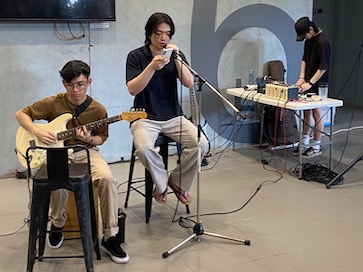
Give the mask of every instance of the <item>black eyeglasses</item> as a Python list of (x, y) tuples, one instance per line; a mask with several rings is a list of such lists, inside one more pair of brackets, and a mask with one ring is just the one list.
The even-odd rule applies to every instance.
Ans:
[(75, 87), (77, 90), (81, 90), (84, 89), (87, 85), (87, 80), (86, 82), (82, 81), (84, 82), (79, 82), (75, 83), (65, 82), (65, 85), (67, 89), (69, 89), (73, 90)]

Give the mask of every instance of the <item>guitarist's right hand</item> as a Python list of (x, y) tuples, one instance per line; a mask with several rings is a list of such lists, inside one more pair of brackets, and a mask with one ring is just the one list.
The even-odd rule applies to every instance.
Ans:
[(34, 135), (44, 144), (48, 145), (56, 143), (57, 139), (56, 135), (53, 132), (42, 129), (37, 126), (33, 123), (33, 121), (30, 116), (25, 113), (22, 109), (21, 109), (17, 111), (15, 116), (20, 125)]
[(55, 144), (57, 140), (57, 139), (56, 135), (52, 132), (39, 129), (37, 129), (37, 130), (34, 134), (40, 139), (43, 144), (48, 145)]

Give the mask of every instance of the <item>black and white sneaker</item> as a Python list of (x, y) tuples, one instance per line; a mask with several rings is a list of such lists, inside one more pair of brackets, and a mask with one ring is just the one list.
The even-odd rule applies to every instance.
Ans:
[[(294, 151), (293, 149), (292, 155), (295, 156), (299, 156), (299, 154), (300, 146), (298, 146)], [(306, 150), (306, 148), (303, 147), (302, 150), (302, 155)]]
[(104, 236), (101, 243), (101, 249), (109, 255), (114, 262), (121, 264), (127, 263), (129, 261), (129, 257), (127, 253), (121, 248), (120, 243), (117, 237), (113, 236), (106, 241), (105, 242)]
[(312, 147), (310, 147), (304, 151), (302, 155), (302, 157), (307, 158), (312, 158), (314, 157), (322, 154), (322, 152), (321, 148), (319, 149), (315, 149)]
[(64, 238), (62, 232), (62, 228), (59, 228), (51, 224), (51, 228), (48, 237), (48, 243), (49, 247), (53, 249), (57, 249), (61, 247), (63, 243)]

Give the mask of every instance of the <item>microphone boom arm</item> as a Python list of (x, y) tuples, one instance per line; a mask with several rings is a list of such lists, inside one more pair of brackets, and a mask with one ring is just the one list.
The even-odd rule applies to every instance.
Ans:
[(246, 117), (242, 115), (236, 106), (234, 105), (226, 98), (216, 89), (205, 79), (198, 73), (187, 63), (183, 60), (180, 54), (175, 51), (173, 51), (173, 55), (172, 56), (179, 61), (185, 66), (187, 67), (190, 72), (194, 75), (194, 77), (198, 78), (200, 82), (204, 83), (206, 85), (216, 94), (226, 103), (228, 104), (230, 108), (232, 108), (234, 112), (238, 114), (241, 118), (246, 119)]

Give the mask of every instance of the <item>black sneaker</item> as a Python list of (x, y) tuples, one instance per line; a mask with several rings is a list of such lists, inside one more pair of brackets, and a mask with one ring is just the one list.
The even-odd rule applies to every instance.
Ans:
[(59, 228), (51, 224), (51, 227), (48, 238), (48, 243), (49, 247), (53, 249), (57, 249), (61, 247), (63, 243), (64, 238), (62, 232), (62, 228)]
[(101, 249), (109, 255), (114, 262), (121, 264), (126, 263), (129, 261), (129, 257), (125, 251), (121, 248), (120, 243), (117, 237), (113, 236), (106, 241), (105, 242), (104, 236), (101, 243)]
[(204, 166), (207, 166), (209, 163), (206, 157), (203, 157), (201, 164), (202, 168)]
[[(299, 147), (300, 149), (299, 145), (292, 153), (293, 156), (299, 156)], [(303, 151), (304, 151), (304, 150), (303, 149)]]
[(319, 149), (314, 149), (313, 147), (309, 147), (306, 151), (303, 152), (302, 157), (307, 158), (312, 158), (314, 157), (322, 154), (322, 152), (321, 148)]

